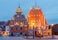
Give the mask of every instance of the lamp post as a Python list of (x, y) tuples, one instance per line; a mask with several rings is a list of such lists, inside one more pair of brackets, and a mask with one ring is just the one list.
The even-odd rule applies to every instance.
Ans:
[[(51, 24), (51, 26), (52, 32), (53, 30), (53, 28), (54, 24)], [(54, 38), (53, 32), (52, 33), (52, 38)]]
[(34, 23), (32, 24), (33, 26), (33, 40), (35, 35)]

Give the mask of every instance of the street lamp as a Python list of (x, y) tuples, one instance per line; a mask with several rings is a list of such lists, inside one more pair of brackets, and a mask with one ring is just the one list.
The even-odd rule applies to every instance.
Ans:
[(32, 23), (33, 27), (33, 38), (34, 40), (35, 32), (34, 27), (34, 23)]
[[(51, 29), (53, 29), (54, 24), (51, 24)], [(52, 38), (54, 38), (53, 32), (52, 34)]]
[(55, 26), (53, 25), (55, 24), (51, 24), (51, 27)]

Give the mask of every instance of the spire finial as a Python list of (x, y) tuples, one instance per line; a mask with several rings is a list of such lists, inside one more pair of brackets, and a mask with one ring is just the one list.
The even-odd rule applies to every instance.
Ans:
[(37, 6), (36, 0), (35, 1), (35, 6)]
[(19, 6), (17, 10), (18, 14), (20, 12), (22, 12), (20, 7), (20, 3)]
[(20, 7), (20, 2), (19, 4), (19, 9)]
[(37, 6), (37, 2), (38, 1), (34, 0), (34, 4), (36, 5), (33, 6)]

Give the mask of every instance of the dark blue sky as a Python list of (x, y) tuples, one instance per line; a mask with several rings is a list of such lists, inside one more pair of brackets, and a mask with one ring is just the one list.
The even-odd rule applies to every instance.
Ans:
[(19, 6), (20, 3), (20, 6), (22, 10), (22, 11), (27, 18), (28, 13), (33, 6), (34, 8), (35, 2), (36, 1), (37, 6), (40, 8), (41, 8), (42, 11), (45, 16), (46, 20), (47, 20), (48, 24), (53, 24), (51, 23), (57, 24), (58, 22), (58, 0), (5, 0), (0, 0), (0, 21), (4, 21), (11, 20), (11, 19), (13, 16), (14, 14), (15, 16), (16, 11)]

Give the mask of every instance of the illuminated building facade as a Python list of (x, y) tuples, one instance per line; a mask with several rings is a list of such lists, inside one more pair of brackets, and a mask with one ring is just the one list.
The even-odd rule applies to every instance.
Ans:
[(37, 32), (42, 32), (43, 30), (47, 30), (48, 28), (48, 24), (41, 10), (41, 9), (36, 6), (34, 7), (29, 11), (27, 21), (28, 19), (29, 29), (31, 30), (35, 29), (37, 35)]
[(19, 35), (17, 36), (21, 35), (25, 35), (27, 31), (27, 27), (28, 25), (27, 21), (20, 8), (21, 7), (19, 7), (16, 12), (16, 13), (13, 17), (10, 23), (10, 29), (11, 35)]

